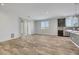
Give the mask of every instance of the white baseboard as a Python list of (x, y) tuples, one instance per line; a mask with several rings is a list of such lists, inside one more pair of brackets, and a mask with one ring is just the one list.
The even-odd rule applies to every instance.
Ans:
[(0, 41), (1, 42), (3, 42), (14, 39), (21, 37), (18, 35), (13, 38), (8, 38), (1, 40)]
[[(44, 34), (36, 33), (31, 35), (44, 35), (53, 36), (51, 35), (53, 34)], [(53, 35), (54, 36), (59, 36), (57, 35)]]

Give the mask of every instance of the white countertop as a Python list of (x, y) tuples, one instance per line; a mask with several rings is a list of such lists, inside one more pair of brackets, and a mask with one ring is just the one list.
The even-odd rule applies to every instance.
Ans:
[(73, 30), (65, 30), (66, 32), (73, 33), (79, 35), (79, 31)]

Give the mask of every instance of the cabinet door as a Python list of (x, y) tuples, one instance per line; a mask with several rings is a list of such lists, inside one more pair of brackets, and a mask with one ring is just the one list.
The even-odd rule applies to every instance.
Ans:
[(65, 27), (65, 18), (63, 19), (58, 19), (58, 27)]
[(58, 30), (58, 36), (63, 36), (63, 30)]

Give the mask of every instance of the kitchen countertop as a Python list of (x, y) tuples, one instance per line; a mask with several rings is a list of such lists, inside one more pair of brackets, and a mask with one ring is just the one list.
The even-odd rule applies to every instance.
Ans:
[(64, 30), (67, 32), (79, 35), (79, 31), (75, 30)]

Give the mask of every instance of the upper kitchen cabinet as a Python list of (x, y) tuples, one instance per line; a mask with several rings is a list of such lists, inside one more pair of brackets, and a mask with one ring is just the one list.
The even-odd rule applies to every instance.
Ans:
[(63, 19), (58, 19), (58, 27), (65, 27), (65, 18), (61, 18)]

